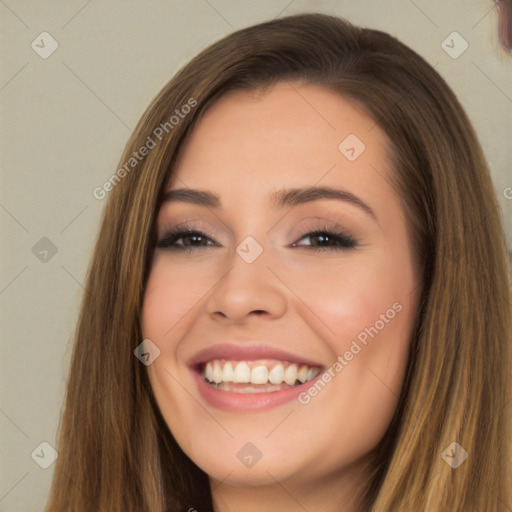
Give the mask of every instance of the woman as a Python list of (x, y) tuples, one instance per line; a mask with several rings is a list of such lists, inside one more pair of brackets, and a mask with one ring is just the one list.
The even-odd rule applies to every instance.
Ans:
[(510, 437), (511, 303), (505, 242), (490, 176), (471, 124), (447, 84), (421, 57), (389, 35), (325, 15), (305, 14), (275, 20), (235, 32), (202, 52), (175, 75), (149, 107), (134, 132), (115, 175), (103, 189), (109, 196), (86, 285), (59, 434), (57, 463), (47, 510), (225, 511), (229, 510), (466, 511), (510, 511)]

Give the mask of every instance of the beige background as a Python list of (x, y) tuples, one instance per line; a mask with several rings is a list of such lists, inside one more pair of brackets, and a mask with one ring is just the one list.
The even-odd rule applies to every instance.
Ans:
[[(105, 201), (95, 199), (91, 191), (102, 184), (116, 169), (124, 144), (147, 104), (180, 66), (205, 46), (238, 28), (279, 16), (314, 10), (344, 16), (354, 23), (389, 31), (425, 57), (451, 85), (474, 123), (489, 163), (504, 217), (510, 247), (512, 243), (512, 188), (511, 155), (512, 113), (512, 57), (500, 48), (497, 38), (497, 17), (492, 1), (478, 0), (313, 1), (295, 0), (236, 1), (232, 0), (154, 1), (26, 1), (0, 0), (2, 59), (0, 80), (2, 179), (0, 206), (2, 249), (0, 280), (0, 302), (2, 321), (0, 420), (0, 511), (37, 511), (44, 507), (54, 466), (43, 469), (31, 457), (41, 463), (51, 462), (49, 447), (38, 447), (43, 440), (54, 446), (57, 423), (64, 391), (72, 339), (86, 271)], [(58, 42), (58, 49), (44, 60), (30, 46), (44, 30)], [(441, 43), (455, 30), (470, 46), (455, 60), (442, 49)], [(32, 249), (44, 236), (50, 240), (58, 252), (36, 257)]]

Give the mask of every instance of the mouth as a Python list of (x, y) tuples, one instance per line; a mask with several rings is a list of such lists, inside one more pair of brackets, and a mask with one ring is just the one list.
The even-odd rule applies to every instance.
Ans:
[(273, 393), (292, 388), (297, 388), (313, 380), (321, 371), (321, 367), (304, 364), (298, 364), (293, 362), (274, 359), (244, 360), (213, 359), (198, 365), (196, 370), (208, 385), (220, 391), (244, 394), (265, 393)]
[(275, 346), (248, 342), (244, 339), (244, 343), (228, 344), (213, 344), (197, 353), (187, 362), (200, 396), (207, 405), (229, 412), (261, 411), (295, 400), (300, 393), (304, 392), (318, 380), (325, 369), (322, 365), (314, 361), (304, 359), (298, 355)]

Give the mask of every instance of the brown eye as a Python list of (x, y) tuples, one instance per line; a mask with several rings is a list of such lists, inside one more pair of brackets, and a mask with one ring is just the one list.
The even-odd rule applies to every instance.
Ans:
[[(307, 233), (302, 236), (301, 240), (305, 238), (310, 238), (313, 242), (308, 246), (307, 244), (306, 247), (310, 247), (314, 250), (318, 251), (329, 250), (337, 250), (350, 249), (356, 247), (356, 241), (351, 237), (341, 232), (336, 232), (321, 230)], [(295, 247), (300, 246), (296, 243), (292, 245)]]
[[(200, 231), (195, 231), (189, 230), (185, 231), (181, 230), (165, 234), (163, 238), (157, 243), (157, 248), (178, 251), (188, 251), (198, 248), (210, 246), (218, 246), (219, 244)], [(213, 242), (211, 244), (207, 242)]]

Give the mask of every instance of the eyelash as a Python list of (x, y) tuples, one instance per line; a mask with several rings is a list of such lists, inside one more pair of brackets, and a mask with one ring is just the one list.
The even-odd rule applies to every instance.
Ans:
[[(221, 245), (214, 241), (204, 233), (200, 231), (192, 229), (186, 229), (178, 228), (167, 232), (157, 244), (157, 248), (179, 252), (188, 253), (206, 247), (218, 246)], [(334, 231), (322, 228), (304, 233), (299, 239), (300, 240), (306, 237), (323, 236), (327, 235), (330, 240), (336, 241), (341, 245), (335, 246), (322, 246), (318, 247), (312, 246), (297, 246), (294, 242), (293, 247), (309, 247), (312, 251), (316, 252), (337, 251), (353, 249), (357, 246), (357, 242), (350, 236), (340, 231)], [(213, 241), (213, 244), (206, 246), (194, 246), (186, 247), (174, 245), (178, 240), (188, 236), (198, 236)]]

